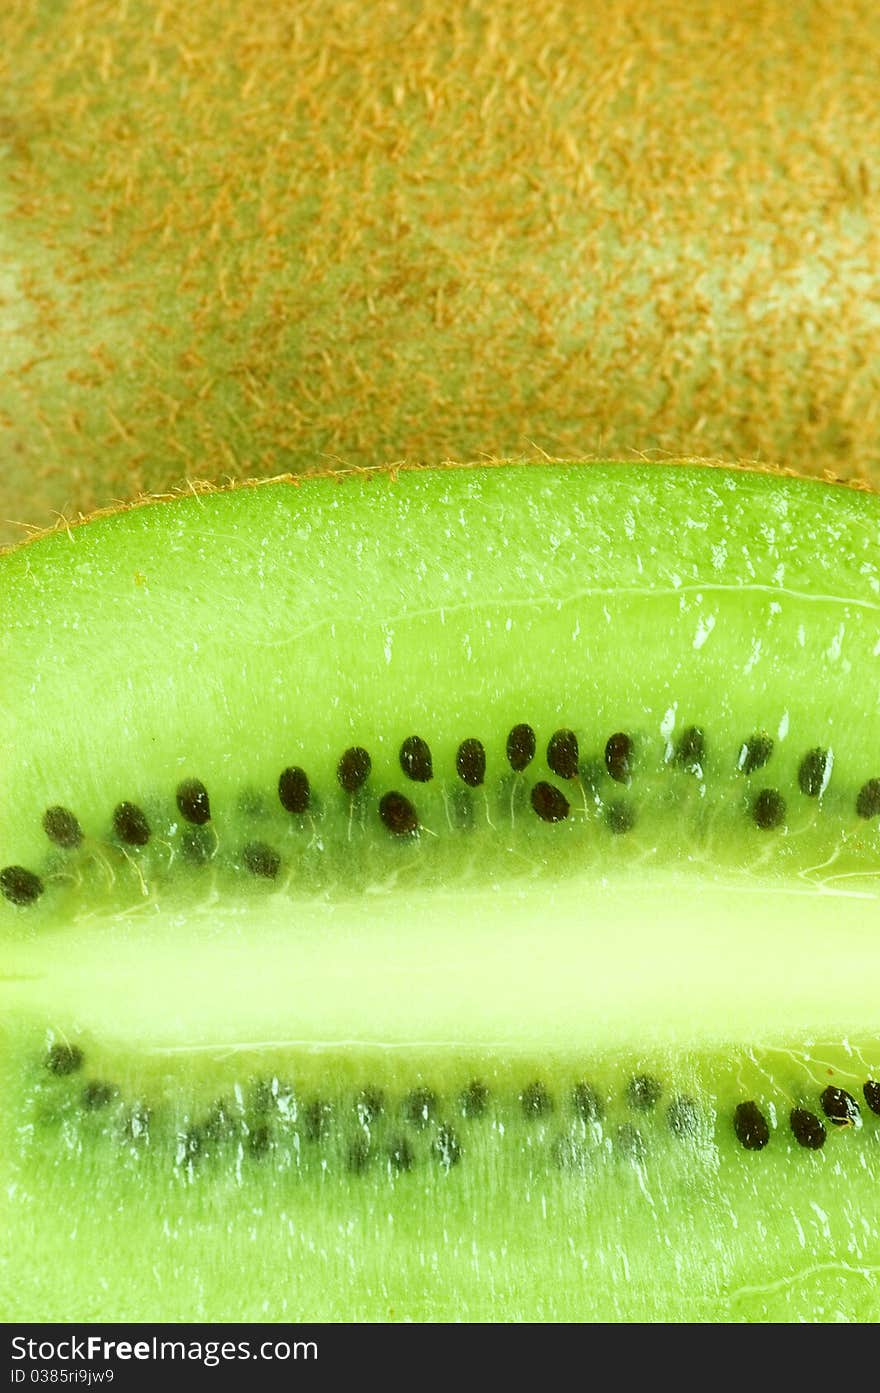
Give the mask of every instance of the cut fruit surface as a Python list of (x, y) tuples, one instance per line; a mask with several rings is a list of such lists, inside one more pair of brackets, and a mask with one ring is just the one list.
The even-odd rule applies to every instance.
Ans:
[[(0, 831), (3, 1191), (8, 1208), (0, 1298), (16, 1318), (274, 1318), (870, 1319), (879, 1312), (880, 1232), (873, 1200), (880, 1175), (880, 949), (877, 936), (880, 791), (880, 503), (867, 493), (744, 471), (610, 465), (424, 470), (246, 488), (131, 509), (40, 540), (0, 558), (3, 663)], [(218, 1258), (232, 1234), (239, 1260), (231, 1269)], [(149, 1273), (134, 1258), (145, 1243), (156, 1258)]]

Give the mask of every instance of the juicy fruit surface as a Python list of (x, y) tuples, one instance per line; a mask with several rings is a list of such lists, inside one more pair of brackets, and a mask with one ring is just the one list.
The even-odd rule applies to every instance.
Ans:
[[(415, 472), (259, 487), (135, 509), (45, 538), (1, 559), (4, 778), (0, 787), (0, 940), (3, 946), (3, 1161), (9, 1212), (0, 1294), (11, 1315), (34, 1315), (618, 1318), (867, 1318), (876, 1313), (880, 1236), (870, 1197), (878, 1182), (876, 917), (880, 752), (873, 725), (880, 637), (880, 507), (872, 495), (738, 471), (575, 465)], [(235, 1231), (236, 1278), (216, 1272), (218, 1234)], [(135, 1244), (158, 1254), (151, 1273), (137, 1272)], [(117, 1254), (89, 1267), (87, 1249)]]
[[(873, 1319), (878, 1295), (876, 1188), (880, 1175), (880, 1121), (856, 1086), (870, 1064), (857, 1052), (819, 1044), (807, 1056), (790, 1053), (642, 1056), (635, 1075), (618, 1056), (578, 1061), (562, 1057), (434, 1059), (426, 1074), (423, 1052), (395, 1061), (349, 1052), (344, 1070), (279, 1049), (228, 1059), (147, 1054), (126, 1063), (82, 1036), (82, 1060), (70, 1074), (47, 1068), (44, 1050), (29, 1052), (6, 1092), (22, 1121), (21, 1170), (14, 1187), (16, 1236), (30, 1254), (17, 1305), (48, 1317), (190, 1317), (378, 1319)], [(744, 1149), (731, 1124), (731, 1097), (755, 1098), (770, 1139), (758, 1149)], [(848, 1126), (833, 1123), (820, 1104), (828, 1075), (838, 1079), (856, 1107)], [(823, 1137), (818, 1150), (799, 1142), (788, 1120), (798, 1106)], [(66, 1221), (47, 1225), (43, 1209), (48, 1195)], [(218, 1243), (231, 1257), (217, 1262)]]
[[(4, 686), (0, 707), (9, 755), (0, 801), (3, 864), (51, 874), (56, 851), (78, 872), (99, 843), (115, 843), (152, 866), (188, 850), (223, 864), (296, 829), (303, 852), (343, 848), (327, 880), (358, 879), (361, 845), (388, 849), (378, 805), (384, 794), (404, 794), (427, 832), (418, 856), (441, 856), (456, 819), (495, 831), (515, 821), (557, 848), (599, 814), (612, 835), (646, 825), (645, 840), (748, 865), (774, 845), (774, 859), (807, 871), (833, 838), (832, 877), (839, 857), (870, 860), (879, 838), (880, 745), (872, 733), (880, 655), (880, 507), (873, 496), (789, 480), (720, 470), (587, 466), (426, 471), (232, 491), (138, 509), (46, 538), (5, 557), (2, 594)], [(302, 769), (316, 797), (300, 814), (283, 815), (278, 781), (288, 769)], [(458, 773), (457, 754), (468, 739), (481, 743), (486, 769), (475, 789)], [(71, 849), (48, 834), (43, 818), (59, 809), (73, 816), (84, 840)], [(197, 780), (205, 792), (211, 825), (179, 808), (180, 788)], [(564, 779), (553, 768), (552, 739), (571, 734), (577, 751)], [(563, 793), (573, 818), (535, 807), (536, 785)], [(81, 674), (88, 705), (72, 710), (73, 673)], [(368, 759), (363, 781), (341, 763), (359, 751)], [(391, 870), (387, 851), (375, 872)]]

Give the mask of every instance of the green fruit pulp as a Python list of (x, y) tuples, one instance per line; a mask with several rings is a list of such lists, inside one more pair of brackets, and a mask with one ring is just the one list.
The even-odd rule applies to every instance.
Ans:
[[(875, 713), (880, 642), (880, 504), (873, 495), (760, 473), (611, 464), (409, 471), (263, 485), (132, 509), (45, 537), (0, 559), (2, 647), (0, 826), (5, 1244), (0, 1250), (0, 1306), (15, 1318), (870, 1318), (878, 1313), (880, 1126), (868, 1089), (880, 1070), (875, 872), (880, 836), (869, 793), (880, 769)], [(735, 1134), (735, 1108), (751, 1100), (767, 1122), (767, 1146), (750, 1151)], [(370, 775), (355, 793), (340, 786), (339, 761), (354, 746), (370, 752)], [(461, 741), (476, 739), (485, 750), (485, 780), (469, 788), (456, 768)], [(309, 806), (291, 813), (278, 797), (282, 770), (307, 772)], [(75, 846), (48, 837), (43, 815), (60, 806), (77, 818)], [(826, 1132), (819, 1150), (798, 1144), (791, 1109), (810, 1111)], [(846, 1089), (860, 1109), (840, 1126), (821, 1107), (826, 1088)], [(128, 842), (114, 811), (127, 801), (147, 819), (149, 840)], [(175, 794), (193, 778), (207, 790), (203, 820), (188, 819)], [(577, 765), (561, 773), (550, 740), (560, 730), (577, 737)], [(413, 735), (430, 749), (430, 779), (401, 755)], [(656, 1077), (663, 1101), (640, 1109), (630, 1081)], [(412, 816), (391, 826), (380, 810), (389, 792), (403, 796)], [(511, 731), (529, 725), (535, 757), (517, 765)], [(602, 1103), (588, 1119), (572, 1099), (586, 1078)], [(476, 1079), (488, 1099), (478, 1118), (461, 1102)], [(68, 1046), (83, 1056), (67, 1073), (46, 1065)], [(436, 1099), (422, 1120), (407, 1101), (419, 1087)], [(384, 1105), (366, 1118), (361, 1099), (377, 1093)], [(821, 751), (821, 780), (803, 769)], [(217, 1261), (231, 1235), (236, 1263)]]

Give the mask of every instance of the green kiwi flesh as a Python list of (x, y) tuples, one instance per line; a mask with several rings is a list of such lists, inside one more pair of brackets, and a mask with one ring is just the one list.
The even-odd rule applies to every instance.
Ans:
[(381, 472), (239, 488), (132, 508), (51, 534), (0, 557), (0, 726), (5, 770), (0, 785), (0, 1113), (4, 1234), (0, 1242), (0, 1310), (14, 1319), (874, 1319), (880, 1310), (880, 1044), (876, 869), (880, 838), (880, 748), (876, 721), (880, 643), (880, 502), (871, 494), (754, 471), (604, 464)]

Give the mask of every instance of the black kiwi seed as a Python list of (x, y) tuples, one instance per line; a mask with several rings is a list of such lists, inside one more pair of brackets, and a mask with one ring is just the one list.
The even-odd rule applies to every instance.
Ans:
[(551, 1113), (553, 1109), (553, 1100), (545, 1085), (541, 1081), (537, 1080), (525, 1086), (519, 1096), (523, 1114), (531, 1120)]
[(369, 753), (361, 747), (351, 747), (345, 751), (339, 761), (337, 768), (337, 780), (345, 792), (353, 793), (363, 786), (369, 776), (372, 767)]
[(436, 1111), (437, 1097), (433, 1090), (424, 1086), (419, 1086), (406, 1095), (403, 1104), (403, 1115), (412, 1125), (420, 1129), (426, 1127)]
[(400, 1137), (391, 1142), (388, 1150), (389, 1160), (392, 1168), (398, 1172), (411, 1171), (414, 1161), (414, 1153), (408, 1140), (404, 1137)]
[(404, 773), (412, 780), (418, 782), (429, 782), (433, 776), (432, 756), (428, 745), (421, 737), (413, 735), (404, 740), (401, 746), (399, 754), (400, 765)]
[(262, 842), (252, 842), (245, 846), (242, 854), (245, 865), (249, 872), (256, 877), (268, 879), (274, 879), (278, 874), (281, 862), (279, 854), (267, 844)]
[(489, 1097), (489, 1090), (485, 1083), (476, 1079), (471, 1081), (459, 1096), (459, 1108), (462, 1115), (467, 1118), (474, 1118), (483, 1116), (487, 1108)]
[(465, 784), (472, 788), (478, 787), (484, 782), (486, 767), (486, 759), (484, 747), (478, 739), (468, 738), (459, 745), (456, 757), (456, 768), (459, 776)]
[(407, 797), (397, 791), (391, 791), (384, 794), (380, 800), (378, 809), (380, 818), (388, 830), (398, 836), (412, 835), (418, 831), (419, 819), (415, 807)]
[(636, 818), (635, 810), (630, 803), (623, 800), (615, 800), (607, 805), (605, 811), (606, 824), (611, 832), (617, 834), (625, 834), (635, 827)]
[(700, 1111), (698, 1105), (694, 1099), (686, 1095), (680, 1095), (673, 1099), (666, 1111), (666, 1120), (672, 1132), (681, 1139), (694, 1138), (700, 1130)]
[(801, 792), (807, 796), (816, 797), (821, 793), (825, 777), (828, 758), (828, 752), (818, 747), (809, 751), (802, 759), (798, 771), (798, 784)]
[(531, 789), (531, 802), (534, 810), (543, 821), (551, 823), (557, 823), (567, 818), (570, 810), (570, 804), (561, 791), (551, 784), (544, 782), (539, 782)]
[(361, 1131), (350, 1140), (347, 1150), (347, 1168), (353, 1174), (362, 1174), (366, 1169), (371, 1158), (369, 1139)]
[(117, 1091), (115, 1087), (99, 1081), (90, 1081), (82, 1091), (81, 1100), (83, 1108), (89, 1111), (101, 1109), (111, 1102)]
[(77, 1045), (71, 1045), (61, 1042), (57, 1042), (51, 1046), (46, 1059), (46, 1068), (52, 1073), (58, 1076), (64, 1076), (76, 1072), (82, 1066), (84, 1057), (82, 1051)]
[(120, 840), (129, 845), (136, 846), (144, 846), (149, 842), (151, 831), (147, 818), (141, 809), (135, 804), (128, 802), (122, 802), (114, 809), (113, 820), (115, 831)]
[(776, 789), (763, 789), (755, 798), (752, 805), (752, 817), (757, 827), (766, 830), (773, 829), (784, 822), (786, 811), (786, 803), (781, 794)]
[(204, 825), (209, 822), (211, 817), (209, 796), (206, 787), (199, 779), (189, 779), (180, 783), (176, 791), (176, 804), (181, 815), (187, 822), (200, 826)]
[(360, 1092), (356, 1106), (359, 1120), (364, 1126), (368, 1125), (381, 1115), (384, 1110), (384, 1094), (382, 1090), (372, 1085), (366, 1085)]
[(631, 737), (623, 732), (617, 732), (610, 737), (606, 743), (604, 754), (605, 765), (608, 773), (616, 782), (625, 783), (630, 783), (634, 746)]
[(793, 1108), (790, 1114), (790, 1125), (795, 1138), (800, 1145), (808, 1149), (817, 1150), (824, 1145), (826, 1138), (826, 1128), (819, 1118), (807, 1110), (800, 1108)]
[(662, 1086), (657, 1079), (649, 1075), (639, 1075), (630, 1079), (626, 1091), (627, 1101), (632, 1108), (638, 1111), (646, 1112), (652, 1110), (660, 1099), (662, 1092)]
[(863, 1094), (866, 1102), (870, 1110), (876, 1114), (880, 1115), (880, 1082), (870, 1079), (865, 1082), (863, 1089)]
[(506, 755), (512, 769), (516, 772), (522, 772), (534, 758), (536, 750), (536, 736), (534, 730), (527, 724), (519, 724), (512, 728), (508, 735), (506, 745)]
[(757, 732), (747, 739), (741, 747), (737, 762), (738, 769), (747, 775), (765, 766), (772, 755), (774, 744), (772, 737), (766, 732)]
[(829, 1084), (822, 1093), (820, 1100), (823, 1111), (828, 1118), (837, 1126), (845, 1126), (854, 1123), (860, 1116), (859, 1106), (854, 1097), (844, 1089)]
[(694, 726), (689, 726), (681, 733), (675, 749), (675, 762), (685, 768), (692, 769), (702, 764), (705, 756), (705, 734), (701, 728)]
[(748, 1150), (761, 1150), (768, 1144), (770, 1137), (769, 1128), (764, 1115), (752, 1099), (738, 1104), (734, 1113), (733, 1125), (736, 1136), (743, 1147)]
[(310, 799), (310, 783), (305, 771), (299, 767), (289, 767), (284, 770), (279, 777), (278, 786), (278, 797), (285, 810), (293, 814), (303, 814), (308, 810)]
[(547, 763), (549, 768), (561, 778), (570, 779), (577, 777), (578, 771), (579, 749), (577, 738), (573, 731), (566, 729), (559, 729), (550, 737), (547, 749)]
[(856, 811), (858, 816), (865, 819), (869, 819), (880, 814), (880, 779), (875, 778), (866, 782), (861, 788), (858, 794), (856, 804)]
[(45, 886), (39, 877), (22, 866), (9, 866), (0, 871), (0, 893), (13, 904), (23, 906), (35, 902), (43, 892)]
[(75, 815), (69, 810), (61, 806), (54, 806), (47, 809), (43, 815), (42, 824), (44, 830), (51, 841), (65, 849), (73, 849), (80, 845), (83, 839), (83, 833), (80, 825)]
[(605, 1112), (601, 1101), (594, 1089), (589, 1083), (581, 1081), (574, 1086), (571, 1096), (573, 1107), (578, 1116), (585, 1122), (599, 1122)]
[(433, 1143), (433, 1150), (440, 1162), (447, 1171), (454, 1165), (458, 1163), (461, 1157), (461, 1145), (453, 1128), (447, 1124), (442, 1124)]

